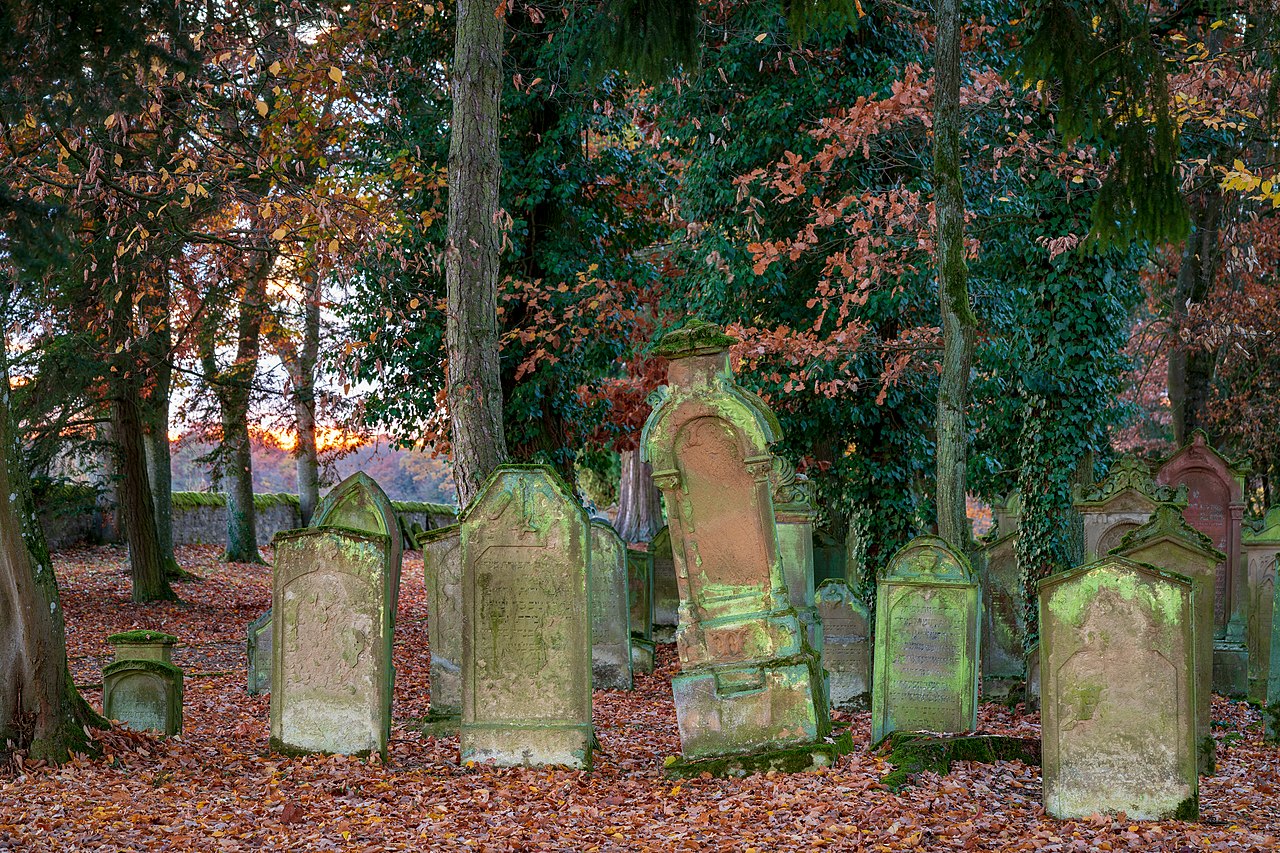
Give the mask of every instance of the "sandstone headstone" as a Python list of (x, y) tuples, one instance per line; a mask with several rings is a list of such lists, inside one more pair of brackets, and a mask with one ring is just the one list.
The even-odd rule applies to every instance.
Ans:
[(590, 530), (586, 513), (554, 471), (546, 466), (501, 465), (462, 513), (463, 603), (463, 708), (460, 744), (461, 762), (490, 762), (502, 766), (559, 766), (590, 768), (593, 742), (590, 594)]
[(275, 537), (276, 557), (273, 573), (273, 661), (271, 677), (271, 747), (287, 754), (315, 752), (363, 755), (374, 751), (385, 755), (390, 728), (393, 675), (392, 661), (394, 578), (390, 569), (390, 536), (335, 527), (314, 527), (280, 533)]
[(1193, 585), (1188, 579), (1119, 557), (1107, 557), (1095, 563), (1048, 577), (1040, 582), (1043, 774), (1044, 808), (1051, 816), (1062, 819), (1083, 819), (1095, 814), (1125, 813), (1129, 819), (1194, 819), (1198, 813), (1195, 711)]
[(1006, 499), (995, 501), (992, 508), (995, 527), (994, 534), (999, 538), (1019, 531), (1022, 512), (1022, 503), (1020, 493), (1015, 490)]
[(590, 605), (592, 636), (592, 679), (594, 689), (633, 690), (626, 554), (626, 545), (607, 520), (591, 520), (591, 560)]
[(628, 577), (628, 593), (630, 613), (632, 665), (635, 672), (652, 673), (655, 665), (655, 646), (653, 638), (654, 606), (653, 587), (653, 556), (647, 547), (628, 547), (626, 554)]
[(655, 536), (650, 545), (650, 550), (653, 556), (653, 571), (655, 640), (661, 642), (671, 642), (678, 622), (678, 614), (680, 595), (677, 583), (669, 527), (664, 527)]
[(273, 655), (272, 646), (272, 615), (270, 609), (249, 624), (247, 631), (247, 649), (248, 663), (247, 692), (251, 695), (259, 695), (270, 691), (271, 663)]
[(1158, 484), (1145, 464), (1134, 457), (1122, 457), (1113, 464), (1105, 479), (1089, 487), (1076, 486), (1074, 506), (1081, 514), (1084, 529), (1086, 562), (1091, 562), (1109, 554), (1118, 547), (1125, 534), (1146, 523), (1159, 505), (1169, 503), (1186, 507), (1186, 492), (1167, 485)]
[(1022, 643), (1025, 626), (1025, 611), (1022, 605), (1021, 580), (1016, 558), (1016, 549), (1019, 533), (1015, 531), (1001, 536), (983, 546), (976, 559), (982, 592), (983, 620), (981, 667), (984, 698), (989, 701), (1007, 698), (1011, 691), (1025, 682), (1025, 654)]
[(771, 481), (775, 460), (769, 447), (781, 437), (778, 421), (759, 398), (741, 388), (734, 379), (726, 349), (733, 340), (711, 325), (694, 320), (666, 335), (654, 351), (669, 359), (668, 385), (650, 397), (655, 405), (643, 431), (642, 449), (664, 498), (681, 601), (677, 634), (682, 672), (672, 682), (684, 760), (818, 746), (831, 729), (819, 659), (792, 607), (779, 554)]
[(872, 711), (872, 743), (895, 731), (969, 732), (976, 727), (981, 602), (979, 581), (968, 560), (936, 536), (921, 536), (906, 545), (891, 560), (877, 588)]
[(819, 666), (822, 666), (823, 626), (815, 607), (813, 526), (817, 513), (812, 490), (812, 485), (804, 475), (797, 473), (793, 464), (775, 456), (773, 494), (779, 555), (791, 604), (806, 632), (810, 646), (818, 655)]
[(424, 577), (428, 608), (428, 628), (430, 656), (430, 715), (435, 720), (458, 717), (462, 710), (462, 685), (461, 664), (463, 627), (462, 608), (462, 564), (460, 527), (456, 524), (424, 532), (418, 536), (418, 544), (423, 553)]
[(115, 647), (115, 660), (103, 670), (103, 714), (106, 718), (120, 721), (134, 731), (155, 731), (165, 735), (175, 735), (181, 732), (183, 721), (183, 671), (171, 663), (171, 650), (178, 638), (162, 632), (146, 630), (134, 630), (108, 636), (107, 641)]
[(311, 520), (310, 527), (338, 527), (388, 537), (387, 565), (392, 584), (390, 605), (393, 615), (397, 609), (403, 549), (402, 530), (392, 503), (380, 486), (370, 477), (362, 472), (356, 472), (334, 487), (319, 503)]
[(1260, 521), (1252, 525), (1245, 525), (1242, 532), (1242, 545), (1247, 566), (1248, 590), (1248, 613), (1246, 638), (1249, 651), (1249, 669), (1248, 696), (1251, 701), (1265, 702), (1270, 665), (1270, 651), (1273, 615), (1276, 558), (1280, 551), (1280, 507), (1272, 507)]
[(865, 711), (870, 707), (871, 691), (871, 656), (870, 619), (867, 607), (843, 579), (829, 579), (820, 585), (815, 594), (816, 605), (823, 627), (824, 649), (823, 663), (829, 674), (828, 685), (830, 706), (843, 711)]

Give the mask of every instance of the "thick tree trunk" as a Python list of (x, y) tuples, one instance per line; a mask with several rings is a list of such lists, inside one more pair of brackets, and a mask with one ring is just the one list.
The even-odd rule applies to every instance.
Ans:
[(1224, 198), (1215, 188), (1206, 190), (1200, 202), (1192, 204), (1193, 229), (1187, 240), (1175, 285), (1172, 322), (1172, 344), (1168, 361), (1168, 385), (1175, 441), (1178, 446), (1183, 445), (1194, 430), (1205, 425), (1217, 353), (1199, 346), (1188, 347), (1183, 341), (1181, 331), (1191, 307), (1207, 298), (1220, 265), (1219, 237), (1224, 213)]
[(190, 576), (181, 569), (176, 559), (173, 542), (171, 450), (168, 435), (169, 411), (169, 393), (171, 378), (171, 366), (166, 359), (156, 364), (156, 386), (143, 412), (143, 441), (154, 510), (158, 547), (168, 575), (172, 578), (185, 578)]
[(247, 405), (243, 408), (224, 405), (222, 446), (224, 479), (227, 496), (227, 542), (222, 559), (227, 562), (256, 563), (263, 562), (257, 547), (256, 518), (253, 486), (251, 445), (248, 427)]
[(295, 462), (302, 524), (307, 526), (319, 500), (319, 474), (316, 421), (315, 369), (318, 356), (320, 328), (319, 279), (303, 307), (304, 326), (302, 343), (293, 373), (295, 418), (298, 437)]
[(156, 532), (154, 507), (149, 483), (137, 389), (129, 379), (117, 381), (117, 395), (113, 403), (112, 432), (116, 442), (120, 476), (118, 493), (119, 507), (128, 544), (132, 585), (132, 600), (136, 603), (177, 599), (167, 579), (166, 569)]
[(494, 469), (506, 460), (498, 339), (497, 294), (499, 267), (499, 134), (503, 21), (497, 14), (494, 0), (458, 0), (452, 85), (453, 100), (449, 159), (448, 240), (445, 255), (447, 287), (447, 402), (450, 416), (453, 471), (461, 505), (465, 507)]
[(653, 481), (650, 463), (641, 461), (639, 451), (622, 451), (618, 512), (615, 526), (622, 539), (627, 542), (650, 542), (663, 526), (661, 494)]
[(964, 201), (961, 177), (960, 50), (958, 0), (937, 0), (937, 33), (935, 46), (934, 179), (937, 231), (937, 274), (943, 333), (944, 354), (937, 401), (936, 440), (937, 518), (939, 535), (959, 551), (965, 550), (971, 537), (966, 511), (966, 469), (967, 447), (966, 410), (977, 324), (969, 300), (964, 242)]

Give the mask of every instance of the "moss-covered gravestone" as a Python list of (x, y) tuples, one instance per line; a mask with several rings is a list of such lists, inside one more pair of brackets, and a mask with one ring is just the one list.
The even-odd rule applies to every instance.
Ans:
[(394, 580), (390, 570), (390, 543), (389, 536), (334, 527), (313, 527), (276, 534), (276, 559), (273, 571), (273, 659), (271, 689), (271, 747), (287, 754), (314, 752), (363, 755), (374, 751), (385, 755), (390, 728), (393, 675), (392, 663)]
[[(1280, 741), (1280, 619), (1272, 619), (1266, 699), (1263, 715), (1265, 729), (1264, 734), (1267, 741), (1274, 743)], [(1280, 586), (1276, 585), (1273, 601), (1273, 612), (1280, 612)], [(1280, 570), (1273, 568), (1273, 572)]]
[(398, 594), (404, 545), (401, 526), (391, 501), (376, 481), (362, 472), (356, 472), (334, 487), (319, 503), (310, 522), (311, 527), (338, 527), (385, 536), (389, 544), (387, 564), (391, 579), (391, 612), (395, 613), (398, 606)]
[(817, 513), (811, 483), (787, 461), (775, 456), (773, 499), (777, 532), (778, 548), (790, 601), (807, 633), (809, 645), (819, 654), (819, 666), (822, 666), (823, 626), (815, 607), (814, 558), (814, 523)]
[(462, 564), (460, 526), (455, 524), (421, 533), (417, 539), (423, 554), (425, 588), (427, 593), (430, 660), (430, 720), (431, 724), (455, 722), (461, 713), (461, 658), (463, 623), (462, 614)]
[(588, 517), (571, 492), (549, 466), (499, 466), (461, 515), (463, 570), (463, 710), (459, 751), (462, 762), (490, 762), (503, 766), (560, 766), (590, 768), (592, 752), (592, 646), (589, 590), (591, 539)]
[(653, 637), (653, 554), (645, 547), (628, 547), (626, 551), (631, 637), (631, 653), (632, 665), (635, 672), (652, 673), (655, 665), (655, 647)]
[(1242, 545), (1247, 566), (1248, 604), (1246, 639), (1249, 652), (1248, 696), (1251, 701), (1265, 702), (1270, 664), (1270, 653), (1277, 556), (1280, 552), (1280, 507), (1272, 507), (1259, 522), (1245, 525), (1242, 532)]
[(979, 581), (968, 560), (936, 536), (923, 536), (911, 541), (892, 558), (877, 586), (872, 712), (872, 743), (895, 731), (968, 732), (976, 728), (981, 602)]
[(1207, 538), (1184, 520), (1181, 509), (1172, 504), (1159, 505), (1149, 522), (1128, 532), (1112, 553), (1190, 579), (1193, 585), (1193, 614), (1195, 625), (1195, 679), (1196, 683), (1198, 764), (1201, 774), (1213, 773), (1215, 748), (1211, 732), (1212, 667), (1213, 653), (1213, 608), (1215, 573), (1224, 556)]
[(109, 636), (106, 641), (115, 647), (115, 660), (103, 670), (103, 715), (109, 719), (118, 720), (134, 731), (155, 731), (168, 736), (181, 733), (183, 720), (183, 672), (171, 663), (171, 650), (178, 638), (161, 632), (148, 630), (134, 630)]
[(1247, 610), (1247, 585), (1241, 543), (1245, 480), (1244, 472), (1227, 461), (1210, 446), (1204, 433), (1197, 429), (1189, 442), (1162, 465), (1156, 479), (1163, 484), (1186, 486), (1188, 503), (1185, 512), (1186, 521), (1210, 538), (1214, 547), (1227, 556), (1217, 568), (1214, 607), (1215, 633), (1213, 672), (1213, 690), (1233, 698), (1245, 698), (1248, 686), (1248, 648), (1246, 644)]
[(1086, 562), (1092, 562), (1111, 553), (1127, 533), (1146, 523), (1158, 507), (1166, 503), (1186, 507), (1186, 493), (1171, 486), (1157, 483), (1148, 467), (1135, 457), (1122, 457), (1115, 462), (1103, 480), (1090, 486), (1076, 486), (1074, 504), (1083, 521)]
[(251, 696), (270, 692), (271, 664), (273, 655), (272, 642), (272, 613), (268, 610), (248, 625), (246, 645), (248, 661), (247, 691)]
[(984, 698), (989, 701), (1005, 699), (1025, 682), (1025, 658), (1022, 642), (1025, 625), (1025, 612), (1022, 604), (1021, 583), (1016, 557), (1016, 547), (1020, 533), (1016, 531), (1001, 534), (997, 531), (995, 540), (985, 544), (975, 556), (975, 566), (980, 580), (983, 606), (981, 670)]
[(829, 703), (832, 707), (844, 711), (864, 711), (869, 708), (871, 695), (871, 677), (870, 618), (866, 605), (842, 579), (828, 579), (820, 585), (815, 594), (816, 607), (822, 623), (824, 647), (823, 661), (828, 674)]
[(670, 359), (667, 385), (650, 398), (656, 404), (645, 426), (641, 446), (665, 501), (680, 601), (677, 641), (682, 669), (672, 683), (684, 761), (732, 756), (755, 756), (739, 766), (755, 770), (771, 767), (769, 756), (787, 754), (775, 767), (794, 770), (818, 762), (831, 726), (818, 658), (791, 604), (780, 557), (772, 496), (774, 460), (770, 446), (781, 437), (778, 422), (762, 401), (736, 384), (729, 362), (729, 338), (712, 325), (693, 320), (662, 338), (654, 352)]
[(594, 518), (591, 522), (591, 562), (590, 605), (592, 636), (592, 676), (594, 689), (630, 690), (634, 687), (631, 663), (630, 627), (625, 543), (607, 521)]
[(649, 549), (653, 556), (653, 584), (655, 640), (662, 642), (671, 642), (677, 624), (680, 596), (676, 578), (669, 527), (663, 527), (651, 541)]
[(1107, 557), (1091, 564), (1050, 576), (1039, 583), (1041, 631), (1043, 797), (1046, 812), (1062, 820), (1123, 812), (1131, 819), (1194, 819), (1198, 815), (1193, 584), (1190, 579), (1120, 557)]

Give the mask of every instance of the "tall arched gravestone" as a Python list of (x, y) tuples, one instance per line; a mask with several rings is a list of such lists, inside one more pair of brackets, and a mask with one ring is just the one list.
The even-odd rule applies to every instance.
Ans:
[(1091, 486), (1076, 486), (1074, 505), (1081, 515), (1084, 529), (1086, 562), (1091, 562), (1107, 555), (1117, 548), (1125, 535), (1148, 521), (1159, 505), (1170, 503), (1186, 507), (1186, 491), (1158, 483), (1145, 464), (1132, 457), (1123, 457), (1114, 463), (1105, 479)]
[(814, 522), (817, 514), (812, 485), (804, 475), (797, 473), (794, 466), (788, 461), (775, 457), (773, 498), (777, 533), (778, 548), (790, 601), (807, 633), (809, 644), (818, 654), (818, 663), (822, 667), (823, 627), (815, 606), (814, 561)]
[(1161, 504), (1147, 523), (1128, 532), (1113, 554), (1188, 578), (1193, 583), (1193, 613), (1195, 633), (1195, 674), (1197, 703), (1197, 731), (1198, 763), (1201, 774), (1213, 771), (1216, 750), (1211, 731), (1211, 716), (1213, 641), (1213, 605), (1216, 568), (1226, 556), (1213, 547), (1209, 538), (1186, 523), (1179, 508), (1172, 504)]
[(1157, 474), (1159, 483), (1186, 486), (1188, 502), (1184, 517), (1191, 525), (1209, 537), (1215, 547), (1227, 556), (1217, 571), (1215, 598), (1215, 636), (1213, 686), (1215, 691), (1234, 698), (1243, 698), (1247, 693), (1248, 669), (1248, 650), (1246, 645), (1247, 607), (1247, 585), (1241, 545), (1241, 530), (1244, 506), (1244, 473), (1229, 463), (1208, 444), (1204, 433), (1197, 429), (1189, 442), (1162, 465)]
[(843, 711), (864, 711), (869, 707), (871, 690), (871, 628), (868, 609), (843, 579), (828, 579), (821, 584), (815, 594), (816, 607), (822, 622), (824, 647), (823, 661), (828, 674), (828, 693), (830, 706)]
[(975, 567), (979, 576), (983, 603), (981, 673), (983, 681), (983, 695), (988, 700), (1004, 699), (1025, 682), (1025, 654), (1022, 644), (1026, 615), (1022, 605), (1021, 582), (1016, 556), (1016, 545), (1020, 534), (1017, 530), (1002, 533), (997, 527), (995, 540), (985, 543), (975, 557)]
[(397, 612), (400, 576), (404, 546), (401, 527), (392, 503), (381, 487), (370, 477), (362, 472), (356, 472), (335, 486), (321, 501), (313, 514), (310, 527), (337, 527), (386, 536), (389, 544), (387, 565), (391, 580), (391, 613)]
[(631, 661), (630, 627), (626, 556), (626, 545), (611, 525), (603, 519), (592, 519), (591, 524), (591, 585), (590, 608), (592, 635), (592, 671), (593, 685), (596, 689), (629, 690), (634, 688)]
[(653, 587), (655, 640), (663, 642), (670, 642), (678, 623), (678, 615), (680, 595), (676, 579), (675, 568), (669, 526), (664, 526), (654, 537), (649, 546), (653, 559)]
[(872, 743), (896, 731), (968, 732), (976, 728), (976, 717), (980, 647), (981, 603), (979, 580), (966, 558), (935, 536), (919, 536), (894, 555), (877, 587), (877, 600), (872, 707)]
[(1251, 701), (1265, 702), (1270, 664), (1270, 652), (1276, 572), (1276, 558), (1280, 551), (1280, 507), (1271, 507), (1262, 519), (1252, 524), (1245, 524), (1242, 531), (1242, 546), (1247, 567), (1248, 602), (1246, 635), (1249, 652), (1248, 696)]
[(430, 727), (432, 731), (453, 729), (461, 713), (462, 699), (461, 653), (463, 628), (462, 609), (462, 567), (460, 526), (455, 524), (418, 534), (418, 543), (423, 555), (425, 589), (427, 593), (430, 660)]
[(591, 541), (587, 515), (570, 490), (548, 466), (503, 465), (496, 470), (461, 515), (463, 575), (463, 707), (460, 742), (460, 761), (491, 762), (501, 766), (560, 766), (590, 768), (592, 752), (592, 642), (589, 603)]
[(654, 607), (653, 582), (653, 554), (646, 546), (627, 547), (626, 553), (628, 580), (628, 596), (630, 615), (632, 667), (635, 672), (652, 673), (655, 666), (655, 647), (653, 637)]
[(774, 459), (769, 446), (781, 436), (777, 420), (759, 398), (736, 385), (729, 363), (728, 346), (733, 340), (712, 325), (693, 320), (664, 337), (654, 352), (670, 359), (667, 386), (653, 395), (655, 406), (643, 430), (642, 449), (665, 500), (680, 600), (677, 640), (682, 670), (672, 683), (685, 762), (717, 756), (754, 755), (743, 767), (767, 769), (779, 750), (813, 746), (816, 756), (831, 727), (818, 657), (791, 603), (780, 557), (772, 496)]
[(1043, 799), (1046, 812), (1059, 819), (1086, 818), (1095, 814), (1125, 813), (1130, 819), (1196, 819), (1198, 812), (1194, 654), (1193, 581), (1120, 557), (1108, 558), (1040, 580)]

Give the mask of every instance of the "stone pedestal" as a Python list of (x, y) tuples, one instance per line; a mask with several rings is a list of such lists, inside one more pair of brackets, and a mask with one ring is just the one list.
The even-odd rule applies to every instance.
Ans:
[(183, 672), (171, 663), (171, 650), (178, 638), (158, 631), (134, 630), (109, 636), (106, 641), (115, 647), (115, 660), (103, 670), (103, 716), (115, 720), (136, 731), (153, 731), (172, 736), (181, 733), (183, 717)]

